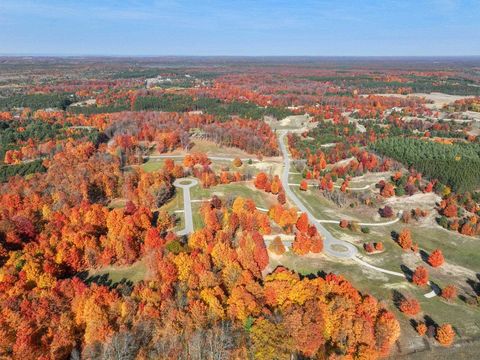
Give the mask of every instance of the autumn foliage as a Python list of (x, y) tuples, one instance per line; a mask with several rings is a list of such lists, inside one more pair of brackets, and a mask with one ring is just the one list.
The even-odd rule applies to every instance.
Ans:
[(444, 262), (444, 258), (442, 253), (441, 250), (437, 249), (433, 251), (428, 258), (428, 263), (433, 267), (440, 267)]
[(300, 190), (305, 191), (307, 191), (308, 187), (308, 184), (306, 180), (302, 180), (300, 183)]
[(412, 277), (412, 281), (417, 285), (420, 286), (426, 286), (429, 280), (429, 276), (428, 272), (426, 268), (422, 266), (418, 266), (415, 270)]
[(446, 285), (441, 291), (441, 296), (445, 299), (449, 301), (451, 301), (455, 299), (457, 295), (457, 288), (453, 285)]
[(455, 332), (450, 324), (443, 324), (437, 328), (435, 337), (438, 342), (443, 346), (447, 346), (445, 347), (451, 346), (454, 340), (455, 336)]
[(398, 236), (397, 241), (401, 248), (405, 251), (410, 250), (412, 246), (412, 239), (410, 230), (407, 228), (402, 229), (402, 230)]
[[(0, 97), (1, 166), (0, 211), (0, 357), (7, 359), (116, 359), (375, 359), (387, 356), (400, 334), (400, 324), (382, 302), (354, 288), (344, 276), (321, 272), (304, 276), (275, 264), (275, 258), (288, 252), (299, 261), (323, 252), (323, 238), (307, 215), (288, 205), (280, 177), (261, 171), (256, 175), (251, 163), (236, 157), (227, 162), (214, 160), (214, 154), (195, 151), (204, 144), (239, 148), (253, 159), (279, 155), (278, 133), (271, 125), (289, 115), (306, 115), (303, 134), (289, 133), (286, 140), (297, 171), (305, 176), (298, 186), (301, 191), (311, 190), (341, 208), (363, 211), (364, 206), (379, 209), (381, 217), (392, 218), (396, 213), (384, 198), (434, 192), (443, 198), (437, 207), (440, 225), (469, 237), (480, 233), (478, 195), (454, 193), (454, 189), (382, 155), (374, 146), (392, 139), (400, 139), (455, 148), (458, 144), (475, 147), (478, 140), (454, 121), (436, 121), (441, 116), (420, 97), (380, 96), (376, 93), (407, 94), (416, 92), (418, 78), (425, 91), (443, 89), (461, 94), (469, 80), (452, 83), (457, 68), (439, 71), (429, 67), (421, 71), (347, 66), (340, 72), (332, 67), (252, 64), (231, 72), (234, 65), (211, 66), (202, 61), (192, 66), (153, 66), (153, 60), (117, 61), (108, 66), (99, 60), (79, 67), (80, 59), (62, 68), (49, 64), (29, 73), (17, 88), (6, 84)], [(178, 191), (173, 181), (186, 176), (197, 178), (204, 189), (194, 191), (195, 232), (179, 236), (181, 221), (171, 205)], [(267, 214), (260, 212), (253, 200), (234, 196), (228, 190), (207, 200), (208, 188), (245, 180), (253, 183), (270, 206)], [(378, 183), (375, 190), (355, 191), (355, 178), (371, 172), (394, 174)], [(407, 228), (394, 238), (404, 250), (419, 250)], [(408, 298), (396, 305), (408, 316), (417, 316), (421, 310), (417, 300)], [(447, 346), (453, 342), (454, 332), (449, 324), (437, 328), (436, 340)], [(478, 111), (478, 98), (450, 103), (453, 110)], [(338, 225), (359, 235), (370, 233), (356, 221), (341, 220)], [(428, 270), (419, 266), (413, 275), (414, 284), (428, 284)], [(367, 253), (383, 252), (383, 243), (371, 239), (363, 241)], [(416, 209), (402, 217), (406, 224), (427, 216), (424, 210)], [(428, 264), (439, 267), (444, 261), (439, 249), (429, 256)], [(457, 289), (451, 285), (442, 289), (442, 298), (455, 299)], [(416, 324), (419, 335), (427, 333), (426, 324)], [(173, 157), (153, 164), (156, 155)], [(226, 148), (224, 156), (241, 152)], [(450, 112), (452, 120), (460, 115)]]
[(414, 316), (418, 314), (420, 311), (420, 305), (418, 301), (416, 299), (412, 298), (405, 298), (400, 302), (399, 309), (404, 313), (410, 316)]
[(424, 336), (427, 332), (428, 329), (425, 323), (421, 322), (417, 324), (415, 328), (419, 336)]
[(280, 237), (276, 236), (278, 237), (275, 237), (268, 247), (268, 249), (272, 252), (277, 255), (282, 255), (285, 253), (286, 249)]

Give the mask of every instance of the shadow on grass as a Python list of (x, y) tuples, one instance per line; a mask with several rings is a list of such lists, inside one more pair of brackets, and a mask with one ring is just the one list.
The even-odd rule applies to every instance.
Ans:
[(396, 242), (398, 242), (399, 233), (395, 231), (391, 231), (391, 238)]
[[(473, 279), (470, 279), (470, 278), (466, 280), (466, 283), (471, 287), (474, 292), (476, 296), (480, 296), (480, 283), (479, 283)], [(477, 275), (478, 277), (478, 274)]]
[(405, 274), (406, 279), (410, 282), (412, 282), (413, 275), (413, 271), (405, 265), (403, 263), (400, 267), (402, 272)]
[(425, 261), (423, 262), (428, 263), (429, 254), (425, 251), (424, 250), (420, 250), (420, 254), (422, 261)]
[(430, 338), (434, 338), (436, 333), (436, 330), (438, 326), (438, 323), (432, 319), (429, 315), (425, 315), (424, 318), (424, 322), (427, 327), (427, 336)]
[(325, 279), (327, 275), (327, 273), (322, 270), (320, 271), (319, 271), (315, 274), (313, 273), (304, 275), (300, 275), (301, 280), (302, 279), (306, 278), (310, 280), (313, 280), (317, 278), (321, 278)]
[(82, 271), (75, 276), (80, 279), (87, 285), (95, 284), (108, 287), (112, 289), (116, 289), (124, 295), (130, 295), (133, 290), (134, 283), (130, 280), (123, 278), (119, 281), (115, 282), (111, 279), (109, 273), (100, 274), (91, 276), (89, 275), (88, 271)]
[(392, 298), (393, 304), (398, 308), (396, 309), (400, 309), (400, 305), (406, 298), (402, 293), (397, 290), (393, 290), (392, 293)]
[(442, 291), (441, 290), (440, 286), (434, 282), (432, 281), (430, 281), (430, 286), (433, 291), (434, 291), (437, 296), (440, 296)]

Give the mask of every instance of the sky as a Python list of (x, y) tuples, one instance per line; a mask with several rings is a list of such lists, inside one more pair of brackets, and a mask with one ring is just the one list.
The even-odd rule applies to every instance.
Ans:
[(143, 56), (182, 55), (278, 56), (449, 56), (480, 55), (480, 0), (275, 0), (103, 0), (0, 0), (0, 55), (132, 55)]

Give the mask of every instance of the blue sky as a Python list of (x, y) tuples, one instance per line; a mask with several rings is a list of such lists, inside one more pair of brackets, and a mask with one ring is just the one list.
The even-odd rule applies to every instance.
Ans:
[(113, 0), (100, 1), (85, 0), (0, 0), (0, 54), (111, 55), (258, 55), (367, 56), (480, 55), (480, 0), (299, 0), (295, 1), (251, 0), (222, 1), (218, 0)]

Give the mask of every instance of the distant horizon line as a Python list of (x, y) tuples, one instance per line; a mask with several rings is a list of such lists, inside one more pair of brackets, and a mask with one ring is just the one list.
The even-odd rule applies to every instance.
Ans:
[(66, 58), (393, 58), (448, 58), (480, 58), (480, 54), (454, 55), (224, 55), (220, 54), (212, 55), (178, 55), (173, 54), (157, 55), (150, 55), (140, 54), (136, 55), (128, 54), (78, 54), (44, 53), (0, 53), (0, 57), (7, 58), (35, 57)]

